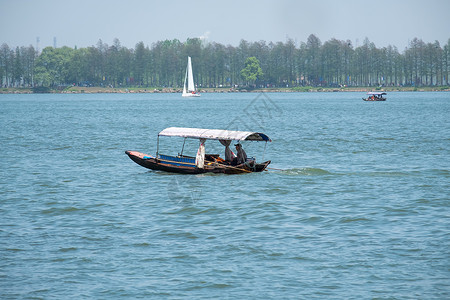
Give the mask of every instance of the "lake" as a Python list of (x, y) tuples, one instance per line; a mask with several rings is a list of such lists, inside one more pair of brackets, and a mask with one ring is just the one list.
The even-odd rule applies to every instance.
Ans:
[[(74, 94), (0, 95), (0, 299), (109, 299), (113, 298), (192, 299), (389, 299), (450, 299), (450, 94), (446, 92), (391, 92), (386, 102), (363, 102), (364, 93), (250, 93), (204, 94), (198, 99), (184, 99), (178, 94)], [(123, 151), (132, 149), (154, 155), (158, 131), (170, 126), (260, 131), (272, 138), (272, 143), (247, 142), (243, 144), (249, 156), (272, 161), (267, 172), (236, 175), (211, 174), (181, 175), (149, 170), (132, 162)], [(173, 155), (181, 151), (183, 138), (160, 137), (160, 152)], [(223, 154), (225, 148), (214, 141), (206, 141), (206, 152)], [(196, 154), (198, 141), (186, 142), (184, 154)]]

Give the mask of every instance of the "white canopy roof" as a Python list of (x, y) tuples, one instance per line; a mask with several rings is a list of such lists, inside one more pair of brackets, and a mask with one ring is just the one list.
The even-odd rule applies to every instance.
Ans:
[(199, 138), (222, 140), (239, 140), (262, 141), (272, 141), (266, 134), (256, 132), (238, 131), (211, 129), (189, 128), (171, 127), (165, 129), (158, 134), (160, 136), (173, 136), (189, 138)]
[(385, 92), (369, 92), (366, 94), (371, 95), (387, 95), (387, 93)]

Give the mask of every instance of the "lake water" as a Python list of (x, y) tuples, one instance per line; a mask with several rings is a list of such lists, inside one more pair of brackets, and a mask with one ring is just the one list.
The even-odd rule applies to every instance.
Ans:
[[(185, 99), (177, 94), (0, 95), (0, 299), (110, 299), (114, 298), (197, 299), (450, 299), (450, 94), (445, 92), (391, 92), (386, 102), (363, 102), (364, 93), (328, 93), (204, 94), (199, 99)], [(125, 149), (155, 154), (157, 132), (172, 126), (262, 131), (274, 140), (263, 151), (266, 143), (244, 142), (248, 156), (273, 160), (268, 172), (237, 175), (180, 175), (148, 170), (134, 163), (124, 153)], [(181, 150), (183, 139), (162, 137), (160, 141), (161, 152), (174, 155)], [(223, 153), (223, 147), (212, 141), (206, 141), (207, 153)], [(186, 143), (185, 154), (195, 154), (199, 141)]]

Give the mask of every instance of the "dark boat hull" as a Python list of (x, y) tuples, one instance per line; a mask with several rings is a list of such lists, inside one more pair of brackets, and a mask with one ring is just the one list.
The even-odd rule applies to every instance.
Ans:
[(176, 173), (187, 174), (215, 173), (234, 174), (260, 172), (264, 171), (271, 162), (270, 160), (263, 163), (250, 165), (244, 164), (233, 166), (206, 161), (204, 168), (198, 168), (189, 161), (184, 161), (184, 159), (179, 158), (175, 160), (162, 159), (158, 159), (152, 156), (136, 151), (124, 151), (130, 158), (132, 160), (139, 165), (149, 169)]
[(386, 101), (386, 98), (373, 99), (367, 98), (363, 98), (364, 101)]

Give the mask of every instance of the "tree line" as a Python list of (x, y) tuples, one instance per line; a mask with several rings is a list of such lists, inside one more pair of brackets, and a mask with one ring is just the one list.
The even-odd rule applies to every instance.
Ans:
[[(239, 86), (276, 87), (321, 86), (325, 87), (342, 86), (442, 86), (449, 85), (450, 66), (450, 40), (442, 47), (437, 40), (433, 43), (426, 43), (415, 37), (402, 53), (394, 46), (378, 48), (366, 38), (362, 46), (354, 47), (350, 41), (331, 39), (323, 43), (313, 34), (308, 37), (307, 41), (297, 44), (291, 39), (277, 43), (261, 41), (255, 42), (241, 41), (238, 46), (225, 45), (213, 42), (207, 43), (198, 38), (190, 38), (183, 42), (176, 39), (159, 41), (148, 47), (141, 41), (133, 48), (125, 48), (116, 38), (111, 46), (99, 40), (97, 45), (85, 48), (62, 47), (58, 48), (46, 47), (39, 52), (32, 46), (11, 48), (5, 43), (0, 46), (0, 84), (4, 87), (51, 87), (75, 85), (122, 87), (182, 87), (188, 55), (192, 57), (195, 81), (198, 87), (234, 87)], [(257, 73), (247, 73), (250, 62)]]

